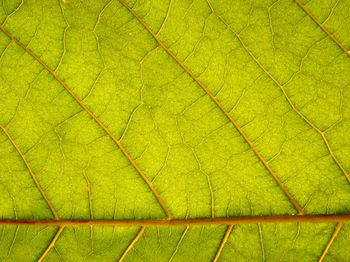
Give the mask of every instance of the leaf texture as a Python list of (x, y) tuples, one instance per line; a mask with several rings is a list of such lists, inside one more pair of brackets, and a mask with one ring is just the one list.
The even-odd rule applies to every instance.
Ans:
[(207, 0), (133, 1), (126, 0), (94, 1), (62, 0), (58, 1), (4, 0), (0, 11), (0, 261), (350, 261), (349, 235), (350, 189), (350, 3), (346, 0), (211, 1)]

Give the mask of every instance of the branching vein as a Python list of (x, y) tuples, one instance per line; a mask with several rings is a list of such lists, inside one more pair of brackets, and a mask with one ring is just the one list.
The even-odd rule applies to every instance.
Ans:
[(52, 70), (38, 57), (29, 49), (8, 32), (7, 30), (0, 26), (0, 30), (2, 31), (17, 44), (21, 47), (38, 62), (57, 80), (72, 97), (94, 120), (107, 134), (120, 149), (124, 155), (129, 161), (139, 174), (150, 189), (163, 209), (168, 218), (173, 218), (170, 212), (163, 201), (158, 193), (152, 184), (145, 175), (123, 146), (120, 141), (116, 139), (113, 135), (95, 115), (85, 106), (82, 102), (70, 89), (58, 76), (53, 70)]
[(306, 9), (306, 8), (299, 0), (295, 0), (295, 1), (300, 8), (318, 25), (328, 36), (332, 41), (340, 47), (345, 53), (346, 54), (350, 57), (350, 51), (345, 48), (329, 31), (325, 28), (323, 24), (322, 24), (314, 17), (310, 11)]
[(56, 220), (60, 219), (59, 218), (57, 213), (53, 206), (46, 195), (46, 194), (40, 185), (35, 175), (26, 159), (24, 155), (18, 147), (14, 140), (12, 138), (7, 131), (1, 124), (0, 127), (8, 138), (22, 159), (28, 170), (37, 188), (42, 196), (49, 207)]
[(321, 255), (319, 259), (319, 262), (322, 262), (324, 259), (330, 247), (337, 236), (342, 227), (343, 223), (344, 222), (338, 222), (331, 237), (328, 242)]
[(296, 113), (313, 129), (319, 134), (324, 142), (324, 143), (332, 158), (346, 178), (349, 183), (350, 183), (350, 177), (346, 170), (345, 169), (341, 164), (339, 160), (335, 157), (334, 153), (330, 147), (328, 140), (327, 140), (325, 135), (325, 131), (322, 131), (303, 115), (296, 107), (286, 92), (284, 88), (265, 68), (252, 53), (245, 44), (241, 38), (225, 20), (218, 14), (217, 14), (211, 6), (209, 1), (207, 0), (208, 3), (211, 9), (213, 14), (219, 18), (219, 20), (223, 22), (230, 31), (234, 34), (241, 44), (244, 49), (250, 56), (255, 62), (273, 82), (279, 87), (288, 103), (295, 113)]
[(51, 241), (47, 248), (45, 250), (37, 261), (38, 262), (44, 261), (43, 260), (47, 254), (48, 254), (52, 247), (54, 247), (55, 243), (61, 234), (64, 228), (64, 226), (60, 226), (54, 237)]
[(229, 225), (227, 228), (227, 229), (222, 239), (218, 249), (213, 260), (213, 262), (217, 262), (226, 243), (232, 231), (234, 225)]
[(138, 20), (153, 37), (158, 43), (168, 54), (170, 56), (176, 61), (178, 65), (182, 67), (185, 72), (194, 80), (219, 108), (221, 110), (234, 126), (246, 142), (262, 163), (272, 176), (284, 193), (288, 198), (298, 212), (302, 214), (305, 212), (303, 210), (293, 197), (287, 190), (283, 184), (279, 179), (275, 173), (271, 168), (267, 162), (258, 151), (243, 131), (242, 129), (220, 103), (214, 95), (210, 93), (208, 89), (199, 80), (175, 55), (162, 43), (158, 37), (140, 17), (125, 3), (121, 0), (118, 1)]
[(135, 237), (128, 246), (125, 250), (122, 255), (118, 261), (118, 262), (122, 262), (127, 255), (129, 251), (133, 248), (134, 245), (142, 235), (143, 234), (145, 229), (146, 229), (146, 226), (142, 226), (141, 228)]

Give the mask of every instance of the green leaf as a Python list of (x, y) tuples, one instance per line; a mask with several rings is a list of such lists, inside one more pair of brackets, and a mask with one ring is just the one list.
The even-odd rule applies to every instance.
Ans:
[(164, 1), (134, 0), (88, 1), (84, 0), (36, 1), (3, 0), (0, 11), (0, 261), (349, 261), (350, 206), (350, 3), (346, 0), (281, 0), (277, 1), (177, 0)]

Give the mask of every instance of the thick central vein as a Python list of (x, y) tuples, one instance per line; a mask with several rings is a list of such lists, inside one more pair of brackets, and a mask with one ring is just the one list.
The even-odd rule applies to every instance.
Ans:
[(158, 37), (140, 17), (127, 5), (121, 0), (118, 1), (138, 20), (153, 37), (157, 42), (166, 52), (170, 56), (175, 60), (177, 64), (181, 66), (186, 73), (190, 76), (221, 110), (234, 126), (252, 150), (272, 176), (287, 197), (294, 206), (299, 213), (304, 214), (303, 210), (293, 197), (288, 191), (272, 169), (267, 162), (258, 151), (253, 144), (246, 135), (241, 128), (216, 98), (199, 80), (175, 55), (162, 43)]
[(48, 226), (136, 226), (140, 227), (145, 226), (189, 226), (222, 225), (248, 224), (269, 223), (296, 223), (300, 222), (307, 223), (325, 223), (346, 222), (350, 221), (350, 214), (333, 214), (327, 215), (321, 214), (317, 215), (296, 215), (274, 216), (242, 216), (234, 217), (212, 218), (179, 219), (146, 219), (124, 220), (0, 220), (0, 225), (14, 225), (37, 226), (45, 225)]
[(164, 211), (168, 218), (173, 218), (170, 212), (163, 201), (158, 193), (152, 184), (145, 175), (122, 145), (120, 140), (116, 139), (113, 135), (95, 115), (85, 106), (82, 102), (70, 89), (58, 76), (55, 72), (51, 69), (38, 57), (29, 49), (19, 41), (6, 30), (0, 26), (0, 30), (4, 32), (9, 38), (21, 47), (38, 62), (57, 80), (72, 97), (93, 119), (107, 134), (120, 149), (124, 155), (142, 178), (150, 189), (154, 195)]

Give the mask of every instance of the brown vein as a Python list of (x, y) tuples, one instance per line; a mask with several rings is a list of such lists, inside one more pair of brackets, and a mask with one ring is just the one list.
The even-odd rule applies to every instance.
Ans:
[(38, 62), (55, 78), (74, 99), (93, 119), (107, 134), (120, 149), (124, 155), (129, 161), (139, 174), (150, 189), (154, 195), (169, 219), (173, 217), (158, 193), (151, 183), (142, 171), (128, 153), (122, 145), (120, 141), (116, 139), (113, 135), (103, 124), (80, 100), (69, 88), (58, 76), (55, 72), (48, 67), (45, 63), (30, 50), (19, 41), (0, 25), (0, 29), (13, 41), (21, 47)]
[(312, 128), (321, 136), (326, 146), (328, 151), (335, 162), (341, 171), (345, 176), (348, 182), (350, 183), (350, 177), (349, 175), (341, 164), (335, 156), (325, 136), (325, 131), (322, 131), (318, 128), (299, 111), (295, 106), (291, 100), (281, 84), (270, 74), (258, 60), (252, 53), (245, 44), (239, 35), (233, 29), (220, 15), (216, 13), (210, 4), (211, 3), (207, 0), (207, 2), (210, 7), (212, 12), (215, 16), (219, 18), (220, 21), (224, 23), (227, 28), (234, 34), (241, 44), (244, 49), (251, 57), (255, 62), (273, 82), (279, 87), (288, 103), (295, 113), (296, 113)]
[(226, 232), (225, 233), (224, 237), (223, 237), (218, 249), (213, 260), (213, 262), (217, 262), (219, 257), (220, 256), (223, 249), (232, 231), (234, 225), (229, 225), (227, 228)]
[(57, 213), (53, 206), (47, 197), (44, 191), (41, 187), (37, 179), (25, 157), (18, 147), (14, 140), (12, 138), (7, 131), (1, 124), (0, 127), (8, 138), (22, 159), (28, 170), (37, 188), (42, 196), (49, 207), (56, 220), (60, 219), (59, 218)]
[(127, 5), (121, 0), (118, 1), (138, 20), (153, 37), (158, 43), (168, 54), (170, 56), (175, 60), (178, 65), (182, 67), (185, 72), (193, 79), (212, 100), (226, 116), (234, 126), (246, 142), (262, 163), (272, 176), (287, 197), (294, 206), (299, 213), (304, 214), (303, 210), (292, 196), (287, 190), (277, 176), (273, 170), (272, 170), (267, 162), (257, 150), (249, 139), (235, 121), (219, 102), (214, 95), (212, 95), (209, 91), (199, 80), (180, 60), (161, 42), (157, 36), (141, 18)]
[(51, 241), (49, 245), (45, 250), (38, 260), (36, 261), (39, 262), (43, 261), (43, 260), (48, 253), (55, 244), (55, 243), (61, 234), (64, 228), (64, 226), (60, 226), (54, 237)]
[(321, 262), (322, 262), (326, 255), (335, 238), (336, 238), (341, 228), (342, 228), (343, 222), (338, 222), (331, 237), (328, 242), (321, 255), (318, 261)]
[(266, 223), (286, 223), (309, 222), (320, 223), (343, 222), (350, 221), (350, 214), (334, 214), (326, 215), (320, 214), (318, 215), (306, 215), (264, 216), (240, 216), (234, 217), (212, 218), (179, 219), (146, 219), (124, 220), (62, 220), (64, 219), (56, 220), (10, 220), (4, 219), (0, 220), (0, 225), (15, 225), (38, 226), (42, 225), (53, 226), (131, 226), (190, 226), (219, 225), (249, 224)]
[(141, 236), (146, 228), (146, 226), (142, 226), (141, 228), (135, 237), (125, 250), (122, 255), (118, 261), (118, 262), (122, 262), (128, 253)]
[[(318, 133), (319, 133), (323, 140), (332, 158), (345, 176), (348, 182), (350, 183), (350, 176), (343, 167), (335, 156), (325, 136), (325, 132), (320, 130), (300, 112), (295, 106), (287, 94), (283, 87), (264, 67), (258, 60), (251, 52), (247, 47), (240, 37), (224, 19), (214, 11), (209, 1), (206, 1), (211, 9), (212, 13), (220, 19), (226, 26), (237, 38), (240, 42), (242, 46), (245, 50), (252, 58), (256, 63), (273, 82), (279, 87), (287, 101), (293, 110), (310, 126)], [(340, 44), (317, 20), (315, 20), (313, 16), (302, 6), (298, 0), (295, 1), (301, 6), (305, 12), (309, 14), (312, 19), (321, 27), (323, 31), (325, 31), (328, 36), (336, 43), (349, 55), (349, 51), (348, 51), (342, 46)], [(335, 236), (333, 235), (324, 251), (322, 254), (320, 261), (322, 261), (324, 256), (328, 250), (334, 239), (336, 235), (339, 231), (341, 227), (341, 225), (339, 229), (337, 227), (334, 232)]]
[(350, 51), (345, 48), (322, 24), (312, 15), (310, 11), (309, 12), (303, 4), (302, 6), (302, 4), (299, 0), (295, 0), (296, 4), (314, 21), (328, 36), (329, 38), (333, 40), (334, 43), (338, 45), (345, 53), (347, 55), (350, 57)]

